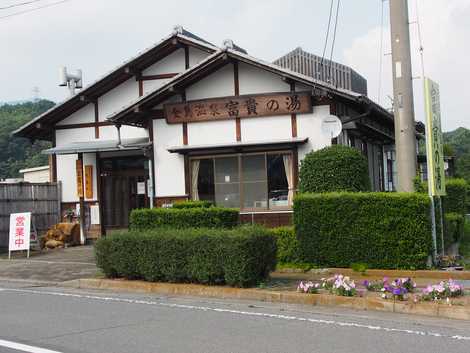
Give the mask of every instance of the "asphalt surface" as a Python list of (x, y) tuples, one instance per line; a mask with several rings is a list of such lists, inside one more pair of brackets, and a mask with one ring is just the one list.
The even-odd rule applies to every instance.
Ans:
[[(455, 352), (470, 353), (470, 322), (401, 315), (293, 305), (240, 301), (205, 300), (200, 298), (175, 298), (96, 291), (90, 291), (33, 286), (23, 283), (0, 282), (0, 352), (24, 352), (47, 353), (53, 352), (94, 353), (199, 352), (203, 353), (274, 352), (284, 353), (319, 352), (351, 353), (378, 352), (390, 353), (417, 352)], [(29, 345), (18, 350), (16, 344)]]

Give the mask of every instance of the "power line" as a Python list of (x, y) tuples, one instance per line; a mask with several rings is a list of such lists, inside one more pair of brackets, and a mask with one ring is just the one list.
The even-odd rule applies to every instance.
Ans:
[(72, 0), (62, 0), (60, 1), (59, 1), (41, 6), (36, 7), (31, 9), (20, 11), (10, 14), (2, 16), (0, 16), (0, 20), (7, 18), (13, 17), (19, 15), (35, 11), (46, 8), (61, 4)]
[(424, 63), (424, 49), (422, 41), (421, 26), (420, 22), (419, 9), (418, 2), (419, 1), (415, 0), (416, 16), (417, 28), (418, 32), (419, 48), (421, 64), (421, 68), (423, 83), (424, 81), (425, 74)]
[(0, 10), (3, 10), (12, 8), (16, 7), (30, 4), (38, 2), (44, 0), (32, 0), (30, 1), (19, 3), (8, 5), (9, 6), (0, 7)]
[(335, 23), (334, 27), (332, 43), (331, 48), (330, 56), (329, 75), (329, 80), (332, 82), (331, 78), (332, 64), (333, 55), (335, 44), (337, 29), (338, 20), (339, 14), (340, 0), (337, 0), (336, 14), (335, 19)]
[(329, 15), (328, 25), (327, 28), (325, 42), (322, 56), (321, 63), (321, 68), (320, 77), (322, 81), (324, 80), (323, 73), (323, 64), (327, 46), (329, 37), (330, 27), (331, 23), (332, 15), (334, 0), (331, 0)]

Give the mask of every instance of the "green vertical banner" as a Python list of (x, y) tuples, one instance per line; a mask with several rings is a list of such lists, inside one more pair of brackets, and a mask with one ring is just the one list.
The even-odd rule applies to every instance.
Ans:
[(442, 196), (446, 194), (445, 185), (445, 175), (443, 151), (443, 140), (441, 126), (440, 100), (439, 85), (428, 78), (425, 78), (424, 85), (425, 110), (426, 114), (426, 140), (427, 162), (427, 171), (429, 181), (430, 195), (435, 196)]

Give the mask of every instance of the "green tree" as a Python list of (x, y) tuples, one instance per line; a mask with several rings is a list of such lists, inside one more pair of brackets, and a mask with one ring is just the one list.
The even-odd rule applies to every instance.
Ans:
[(19, 177), (19, 170), (23, 168), (34, 167), (47, 164), (47, 156), (41, 154), (41, 151), (50, 147), (50, 143), (45, 141), (36, 141), (33, 143), (25, 138), (16, 138), (11, 136), (12, 132), (42, 113), (54, 106), (53, 102), (46, 100), (40, 100), (36, 102), (27, 102), (19, 104), (5, 104), (0, 107), (0, 178)]

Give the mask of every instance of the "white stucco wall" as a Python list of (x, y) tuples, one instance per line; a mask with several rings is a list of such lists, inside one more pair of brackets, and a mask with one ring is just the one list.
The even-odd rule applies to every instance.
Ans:
[(50, 182), (50, 172), (48, 167), (47, 169), (35, 170), (28, 171), (23, 173), (23, 179), (25, 182), (36, 183), (41, 183)]
[(269, 117), (249, 118), (241, 119), (241, 133), (242, 141), (257, 141), (264, 140), (287, 139), (292, 138), (291, 119), (290, 115), (288, 116), (275, 116)]
[(84, 107), (80, 109), (61, 121), (56, 124), (59, 125), (78, 124), (85, 123), (95, 122), (94, 104), (89, 104)]
[(298, 158), (300, 163), (307, 153), (313, 150), (316, 150), (331, 145), (331, 139), (321, 133), (321, 118), (330, 114), (330, 106), (317, 106), (313, 108), (313, 114), (297, 114), (297, 127), (298, 137), (308, 137), (309, 139), (307, 143), (298, 147)]
[(249, 94), (281, 92), (286, 92), (290, 91), (290, 85), (281, 80), (280, 76), (269, 72), (243, 63), (239, 63), (239, 85), (240, 95)]
[(191, 67), (196, 65), (200, 62), (204, 60), (206, 57), (210, 55), (210, 54), (204, 51), (191, 47), (189, 47), (189, 66)]
[(235, 120), (224, 120), (220, 121), (215, 121), (191, 123), (188, 123), (188, 145), (198, 145), (217, 144), (231, 142), (236, 142), (236, 131)]
[[(121, 127), (121, 139), (128, 138), (148, 137), (148, 133), (146, 129), (142, 128), (135, 127), (131, 126), (123, 125)], [(104, 126), (100, 128), (100, 140), (117, 140), (118, 138), (117, 130), (115, 126)]]
[(128, 105), (132, 101), (138, 98), (139, 94), (138, 82), (136, 81), (135, 77), (131, 77), (131, 78), (115, 88), (103, 95), (98, 98), (99, 121), (105, 121), (107, 116), (115, 112)]
[(156, 187), (155, 192), (156, 197), (185, 195), (185, 184), (184, 161), (184, 157), (178, 154), (168, 153), (167, 148), (173, 146), (179, 146), (183, 144), (182, 137), (182, 125), (178, 124), (168, 125), (164, 119), (153, 120), (154, 142), (155, 180)]
[(226, 96), (232, 96), (235, 94), (234, 89), (234, 83), (233, 64), (227, 64), (217, 71), (186, 89), (186, 100), (193, 100), (211, 98)]
[(185, 60), (184, 49), (181, 48), (172, 53), (154, 64), (143, 70), (142, 75), (151, 75), (171, 73), (178, 73), (184, 71), (185, 67)]

